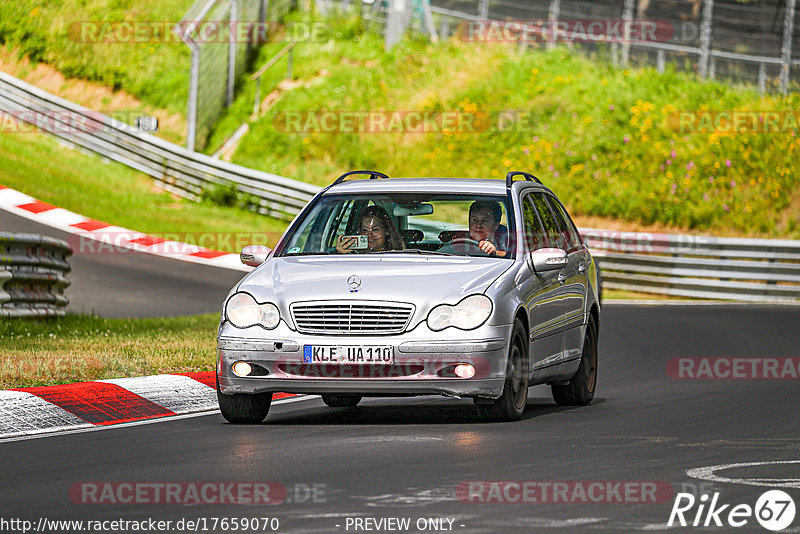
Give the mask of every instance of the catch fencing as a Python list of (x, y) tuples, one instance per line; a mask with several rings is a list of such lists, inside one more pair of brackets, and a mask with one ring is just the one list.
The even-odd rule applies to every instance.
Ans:
[(37, 234), (17, 234), (0, 232), (0, 316), (25, 317), (65, 316), (68, 300), (63, 292), (71, 284), (65, 275), (71, 270), (67, 259), (72, 253), (72, 248), (64, 241)]
[[(293, 5), (292, 0), (197, 0), (186, 13), (174, 30), (191, 50), (189, 92), (187, 108), (187, 146), (189, 150), (202, 149), (211, 130), (225, 107), (232, 103), (237, 80), (245, 70), (264, 36), (258, 25), (268, 29), (289, 12)], [(213, 34), (213, 39), (203, 39), (204, 34)]]
[[(553, 47), (558, 42), (588, 53), (605, 56), (617, 65), (625, 66), (631, 63), (651, 64), (662, 72), (669, 62), (677, 69), (693, 71), (702, 77), (756, 86), (762, 92), (795, 90), (800, 82), (800, 11), (795, 0), (600, 0), (429, 0), (406, 0), (373, 0), (365, 2), (360, 12), (365, 20), (384, 27), (387, 45), (395, 44), (406, 27), (429, 34), (435, 39), (445, 39), (457, 33), (462, 39), (495, 40), (513, 40), (525, 45)], [(398, 20), (412, 20), (412, 13), (419, 22), (402, 26), (389, 16), (398, 10), (405, 15)], [(350, 0), (338, 0), (336, 4), (345, 9), (351, 6)], [(427, 11), (435, 16), (434, 24), (425, 24)]]

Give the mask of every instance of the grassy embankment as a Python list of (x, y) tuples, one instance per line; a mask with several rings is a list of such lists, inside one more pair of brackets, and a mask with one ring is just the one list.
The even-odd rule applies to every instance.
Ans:
[[(437, 46), (422, 40), (408, 40), (387, 53), (383, 51), (379, 37), (362, 32), (356, 20), (331, 22), (339, 37), (323, 42), (299, 43), (294, 59), (295, 84), (278, 92), (274, 104), (251, 128), (232, 156), (232, 162), (323, 185), (345, 169), (374, 168), (396, 176), (440, 176), (501, 177), (510, 169), (526, 169), (535, 173), (562, 198), (580, 222), (597, 227), (602, 224), (731, 235), (800, 238), (800, 132), (790, 127), (781, 133), (682, 133), (677, 113), (713, 111), (794, 111), (800, 108), (800, 95), (760, 95), (752, 89), (733, 88), (670, 69), (661, 75), (652, 68), (615, 69), (604, 60), (590, 59), (565, 49), (521, 51), (516, 45), (473, 43), (455, 39)], [(286, 113), (322, 110), (455, 111), (488, 118), (477, 131), (442, 133), (398, 133), (320, 132), (313, 127), (302, 133), (286, 133), (281, 123)], [(252, 84), (246, 82), (239, 98), (219, 126), (209, 145), (217, 146), (252, 110)], [(509, 110), (517, 111), (517, 121), (499, 129), (493, 114)]]

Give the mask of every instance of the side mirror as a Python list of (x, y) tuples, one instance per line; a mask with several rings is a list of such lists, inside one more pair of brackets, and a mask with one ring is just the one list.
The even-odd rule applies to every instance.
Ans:
[(244, 247), (240, 254), (240, 259), (243, 264), (254, 267), (257, 267), (264, 263), (273, 250), (263, 245), (252, 245)]
[(534, 270), (537, 272), (542, 272), (559, 269), (565, 267), (568, 262), (568, 256), (565, 250), (557, 248), (541, 248), (529, 253), (530, 260)]

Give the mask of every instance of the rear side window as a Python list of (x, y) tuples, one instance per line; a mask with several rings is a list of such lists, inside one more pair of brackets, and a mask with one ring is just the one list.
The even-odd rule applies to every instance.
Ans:
[(533, 202), (532, 195), (528, 195), (524, 199), (522, 206), (525, 234), (526, 245), (530, 251), (536, 250), (547, 246), (547, 241)]
[(567, 251), (574, 250), (582, 247), (582, 243), (580, 238), (580, 234), (561, 203), (553, 197), (547, 197), (548, 202), (553, 210), (555, 216), (565, 238), (564, 240), (568, 243)]
[(566, 238), (562, 235), (560, 226), (542, 193), (535, 193), (530, 197), (532, 198), (543, 227), (548, 247), (560, 248), (566, 250), (570, 247)]

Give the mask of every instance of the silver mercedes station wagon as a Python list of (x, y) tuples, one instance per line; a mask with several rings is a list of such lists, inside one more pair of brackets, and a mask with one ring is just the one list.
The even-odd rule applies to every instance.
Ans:
[(273, 250), (250, 246), (241, 251), (242, 262), (258, 267), (234, 287), (225, 301), (218, 334), (217, 389), (221, 414), (232, 423), (258, 423), (267, 416), (274, 392), (319, 394), (329, 407), (354, 407), (365, 396), (441, 395), (472, 399), (481, 418), (489, 420), (516, 420), (524, 413), (529, 386), (548, 383), (557, 404), (578, 405), (591, 403), (596, 389), (600, 303), (597, 267), (560, 200), (533, 175), (515, 170), (504, 179), (391, 178), (376, 171), (351, 171), (317, 194), (289, 226)]

